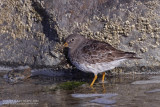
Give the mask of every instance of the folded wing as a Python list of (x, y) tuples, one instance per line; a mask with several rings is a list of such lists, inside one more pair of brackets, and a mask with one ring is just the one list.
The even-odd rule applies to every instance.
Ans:
[(94, 40), (91, 41), (91, 40), (87, 42), (86, 43), (83, 47), (79, 48), (79, 51), (76, 52), (80, 53), (82, 53), (78, 56), (80, 60), (80, 58), (81, 56), (81, 59), (85, 59), (85, 61), (93, 64), (96, 63), (106, 62), (110, 62), (115, 60), (126, 59), (138, 59), (140, 58), (136, 57), (135, 58), (136, 54), (132, 52), (125, 52), (117, 49), (113, 47), (109, 44), (104, 42), (101, 42)]

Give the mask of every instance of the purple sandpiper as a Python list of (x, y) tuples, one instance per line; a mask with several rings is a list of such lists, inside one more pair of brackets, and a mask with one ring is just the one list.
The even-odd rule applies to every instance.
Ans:
[(94, 73), (94, 77), (95, 76), (90, 86), (93, 86), (94, 83), (97, 78), (97, 74), (100, 73), (102, 73), (102, 82), (104, 82), (105, 75), (105, 71), (113, 69), (119, 66), (121, 62), (122, 62), (129, 59), (142, 59), (138, 57), (136, 57), (136, 54), (132, 52), (125, 52), (117, 49), (113, 47), (109, 44), (108, 43), (90, 39), (85, 38), (83, 35), (77, 34), (71, 34), (66, 38), (64, 46), (69, 48), (68, 52), (68, 56), (72, 64), (77, 68), (82, 71), (86, 72), (90, 72)]

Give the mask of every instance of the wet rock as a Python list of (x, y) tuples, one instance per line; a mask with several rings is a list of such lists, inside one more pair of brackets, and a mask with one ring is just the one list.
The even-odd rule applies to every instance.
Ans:
[(4, 74), (4, 78), (5, 78), (7, 82), (12, 83), (16, 83), (26, 79), (30, 77), (31, 75), (31, 68), (27, 66), (25, 67), (20, 66), (20, 67), (17, 68), (10, 71), (5, 75)]

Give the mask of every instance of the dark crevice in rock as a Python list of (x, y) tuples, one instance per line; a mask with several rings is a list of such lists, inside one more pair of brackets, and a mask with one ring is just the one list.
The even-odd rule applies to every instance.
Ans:
[(53, 19), (49, 13), (42, 7), (40, 3), (35, 1), (36, 0), (32, 0), (32, 5), (36, 12), (40, 15), (42, 19), (41, 23), (43, 27), (43, 32), (49, 40), (49, 41), (53, 41), (51, 40), (58, 42), (60, 41), (58, 37), (57, 31), (55, 29), (55, 25), (57, 25), (57, 24)]

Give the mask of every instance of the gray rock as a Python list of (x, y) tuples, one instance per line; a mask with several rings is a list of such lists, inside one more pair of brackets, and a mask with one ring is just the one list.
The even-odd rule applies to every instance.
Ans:
[(59, 40), (58, 39), (58, 35), (56, 30), (55, 29), (56, 22), (52, 20), (51, 16), (47, 13), (45, 9), (39, 5), (34, 3), (33, 1), (24, 0), (12, 1), (8, 1), (2, 0), (0, 3), (1, 4), (0, 9), (1, 14), (0, 19), (1, 20), (0, 25), (1, 29), (0, 34), (0, 61), (2, 64), (5, 63), (10, 63), (34, 65), (51, 65), (49, 66), (57, 65), (60, 61), (56, 57), (49, 55), (50, 51), (54, 51), (55, 46)]
[(95, 0), (97, 1), (91, 0), (87, 1), (83, 0), (21, 0), (11, 1), (1, 0), (0, 5), (0, 64), (10, 64), (40, 66), (52, 66), (60, 64), (66, 60), (63, 53), (62, 46), (63, 39), (73, 32), (77, 32), (82, 34), (89, 38), (91, 38), (107, 42), (119, 49), (126, 51), (131, 51), (135, 52), (144, 59), (138, 60), (126, 62), (121, 66), (159, 66), (160, 64), (160, 19), (159, 20), (160, 12), (160, 0), (117, 0), (113, 2), (112, 0)]

